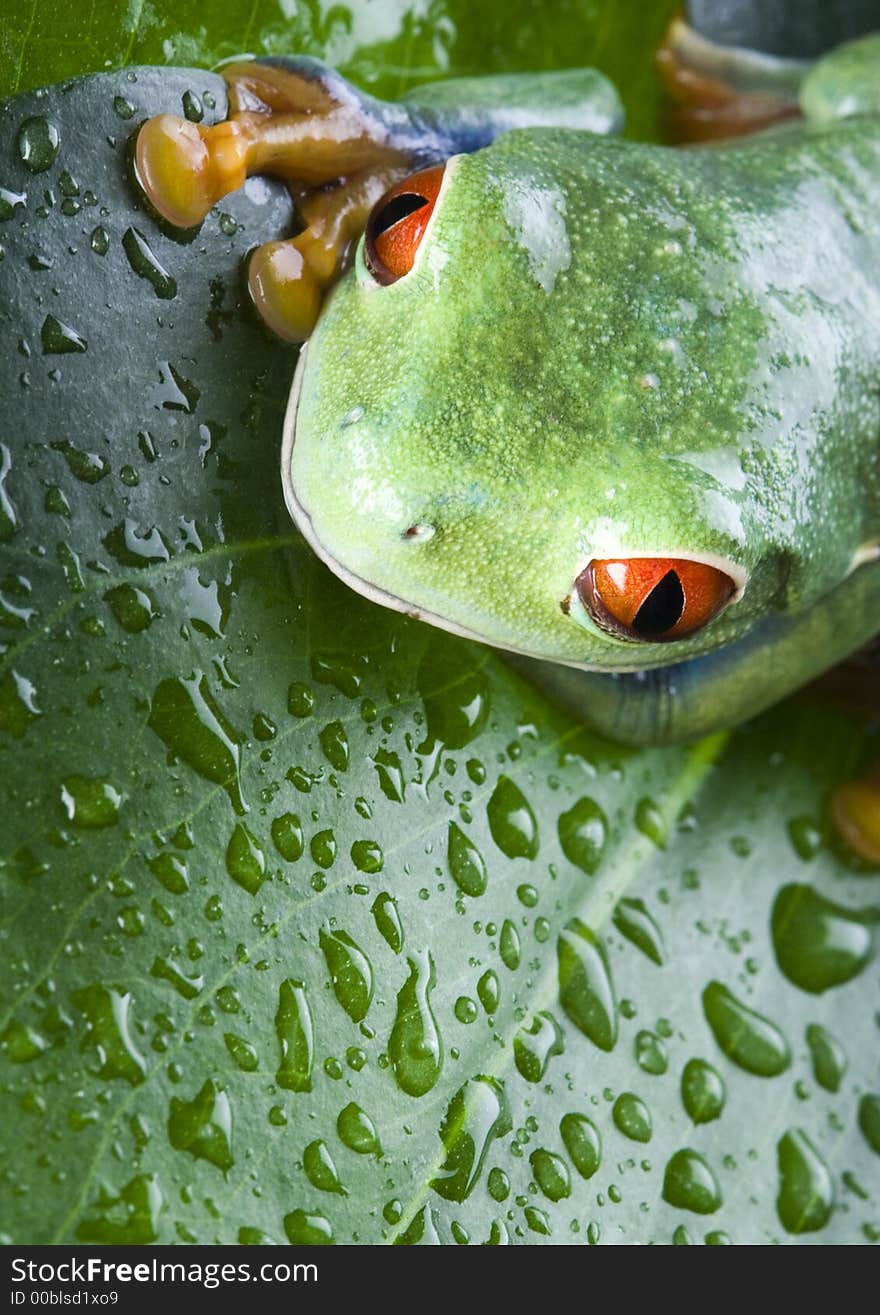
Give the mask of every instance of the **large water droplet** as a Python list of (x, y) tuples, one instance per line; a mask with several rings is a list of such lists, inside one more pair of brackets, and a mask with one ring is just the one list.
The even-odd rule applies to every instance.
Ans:
[(566, 1014), (580, 1031), (602, 1050), (613, 1050), (618, 1034), (618, 1014), (614, 988), (604, 947), (589, 927), (576, 918), (568, 923), (557, 940), (557, 953), (560, 1002)]
[(159, 1217), (163, 1202), (162, 1192), (156, 1175), (136, 1175), (116, 1196), (105, 1187), (100, 1190), (98, 1199), (92, 1208), (98, 1212), (76, 1225), (76, 1238), (81, 1242), (102, 1245), (147, 1245), (157, 1242)]
[(304, 840), (302, 824), (299, 817), (291, 813), (285, 813), (272, 820), (270, 831), (273, 843), (279, 854), (288, 862), (295, 862), (301, 857), (304, 849)]
[(560, 845), (567, 859), (587, 875), (595, 874), (601, 861), (607, 841), (608, 825), (605, 813), (592, 798), (585, 796), (577, 801), (570, 809), (559, 816), (558, 827)]
[(537, 1082), (543, 1079), (548, 1065), (552, 1056), (563, 1053), (564, 1047), (563, 1034), (555, 1018), (549, 1012), (543, 1011), (535, 1015), (528, 1027), (521, 1028), (516, 1034), (513, 1044), (515, 1064), (521, 1075), (529, 1082)]
[(439, 1245), (440, 1241), (434, 1213), (425, 1205), (419, 1210), (403, 1233), (394, 1238), (394, 1245)]
[(264, 853), (252, 832), (243, 823), (239, 822), (234, 827), (227, 846), (225, 858), (227, 870), (231, 879), (252, 895), (256, 895), (264, 882), (266, 871), (266, 859)]
[(379, 749), (372, 758), (380, 786), (385, 797), (394, 802), (404, 802), (405, 796), (405, 785), (402, 764), (397, 753), (384, 749)]
[(449, 870), (456, 884), (464, 894), (474, 897), (482, 895), (487, 888), (487, 872), (485, 862), (480, 852), (471, 840), (454, 822), (449, 822), (447, 855)]
[(787, 1041), (780, 1029), (767, 1018), (748, 1007), (719, 982), (713, 980), (704, 990), (702, 999), (705, 1016), (720, 1048), (729, 1059), (747, 1071), (759, 1076), (771, 1077), (782, 1073), (790, 1065), (791, 1055)]
[(109, 590), (104, 595), (104, 599), (109, 605), (118, 624), (129, 633), (139, 633), (146, 629), (158, 614), (158, 608), (148, 591), (124, 583)]
[(380, 1155), (381, 1147), (374, 1123), (361, 1107), (351, 1101), (340, 1112), (337, 1119), (337, 1132), (344, 1145), (358, 1154), (367, 1155)]
[(185, 763), (202, 777), (226, 789), (235, 811), (240, 814), (245, 811), (239, 784), (240, 757), (239, 736), (228, 724), (211, 694), (205, 677), (199, 672), (186, 679), (169, 678), (159, 683), (154, 694), (148, 724), (164, 743), (171, 754)]
[(499, 941), (499, 954), (504, 965), (511, 971), (516, 971), (521, 961), (521, 950), (519, 934), (513, 922), (505, 918)]
[(341, 1182), (329, 1148), (324, 1140), (318, 1139), (308, 1144), (303, 1153), (303, 1168), (309, 1180), (316, 1189), (340, 1195), (347, 1195), (346, 1191)]
[(23, 164), (32, 173), (44, 172), (50, 168), (57, 157), (60, 145), (60, 134), (56, 125), (40, 114), (25, 119), (19, 130), (17, 141), (19, 155)]
[(108, 552), (122, 565), (127, 567), (144, 568), (167, 562), (170, 556), (168, 547), (160, 531), (154, 526), (141, 533), (137, 522), (127, 517), (104, 536), (102, 541)]
[(404, 936), (403, 929), (395, 899), (388, 892), (381, 892), (374, 901), (371, 909), (377, 929), (394, 953), (399, 953), (404, 943)]
[(858, 1110), (858, 1121), (860, 1129), (868, 1144), (874, 1152), (880, 1155), (880, 1095), (873, 1093), (865, 1093), (860, 1100)]
[(350, 752), (348, 737), (342, 722), (337, 720), (326, 725), (319, 734), (319, 741), (325, 756), (333, 768), (344, 773), (348, 769)]
[(656, 1034), (647, 1030), (640, 1030), (636, 1037), (634, 1049), (637, 1062), (640, 1068), (645, 1072), (653, 1076), (660, 1076), (666, 1072), (668, 1067), (668, 1059), (665, 1046), (661, 1038)]
[(114, 786), (103, 780), (76, 775), (65, 777), (61, 790), (61, 801), (70, 822), (78, 828), (88, 830), (102, 829), (113, 825), (117, 820), (120, 807), (124, 797)]
[(45, 317), (41, 330), (41, 340), (43, 355), (51, 355), (86, 353), (88, 346), (87, 341), (75, 328), (50, 313)]
[(536, 1182), (543, 1195), (555, 1203), (569, 1197), (571, 1193), (571, 1180), (567, 1165), (561, 1157), (545, 1149), (536, 1149), (528, 1158)]
[(468, 1197), (479, 1178), (486, 1156), (493, 1141), (511, 1130), (511, 1119), (503, 1084), (495, 1079), (481, 1075), (466, 1082), (456, 1093), (450, 1102), (440, 1129), (440, 1137), (446, 1152), (446, 1157), (437, 1177), (432, 1179), (431, 1186), (443, 1198), (460, 1203)]
[(663, 1197), (670, 1205), (702, 1215), (713, 1213), (719, 1208), (722, 1202), (721, 1190), (715, 1176), (704, 1157), (692, 1149), (684, 1148), (674, 1153), (668, 1162), (664, 1174)]
[(820, 1025), (813, 1023), (806, 1028), (806, 1039), (811, 1058), (814, 1077), (817, 1083), (827, 1091), (838, 1092), (847, 1067), (847, 1060), (843, 1048), (834, 1036)]
[(726, 1090), (722, 1077), (712, 1065), (700, 1059), (692, 1058), (686, 1064), (682, 1074), (681, 1085), (682, 1102), (687, 1113), (695, 1124), (709, 1123), (721, 1116), (726, 1099)]
[(662, 934), (656, 922), (643, 901), (637, 898), (625, 898), (620, 900), (614, 910), (613, 921), (618, 931), (655, 963), (662, 966), (665, 961), (665, 948)]
[(346, 932), (333, 930), (328, 927), (320, 929), (319, 940), (329, 971), (334, 992), (339, 1003), (354, 1022), (361, 1022), (366, 1015), (373, 995), (373, 977), (371, 965), (363, 951)]
[(96, 1075), (104, 1079), (122, 1079), (136, 1086), (144, 1080), (146, 1069), (145, 1061), (138, 1051), (131, 1035), (129, 1019), (131, 995), (95, 983), (72, 992), (70, 1001), (87, 1019), (83, 1048), (91, 1047), (97, 1051), (100, 1066)]
[(280, 986), (278, 1007), (275, 1018), (275, 1026), (280, 1048), (280, 1062), (275, 1079), (282, 1088), (297, 1092), (311, 1091), (311, 1076), (314, 1060), (314, 1036), (312, 1019), (304, 983), (288, 978)]
[(137, 229), (131, 226), (126, 229), (122, 239), (123, 250), (133, 271), (141, 278), (149, 282), (158, 298), (167, 300), (173, 298), (177, 291), (177, 284), (175, 279), (164, 267), (156, 256), (144, 235)]
[(487, 722), (490, 708), (490, 693), (488, 681), (482, 669), (474, 666), (473, 651), (463, 646), (435, 639), (418, 668), (418, 687), (425, 706), (429, 736), (440, 741), (449, 749), (461, 748), (473, 740)]
[(830, 1217), (834, 1201), (833, 1181), (824, 1161), (805, 1133), (800, 1129), (790, 1129), (778, 1142), (779, 1191), (776, 1204), (780, 1220), (787, 1232), (794, 1234), (816, 1231), (824, 1227)]
[(227, 1031), (224, 1035), (224, 1042), (229, 1053), (238, 1068), (244, 1072), (256, 1072), (260, 1066), (256, 1050), (249, 1042), (233, 1033)]
[(489, 968), (481, 976), (477, 984), (477, 996), (485, 1012), (490, 1015), (494, 1015), (498, 1009), (500, 997), (500, 988), (497, 975)]
[(575, 1168), (582, 1178), (588, 1179), (594, 1175), (600, 1166), (602, 1145), (600, 1134), (594, 1123), (585, 1115), (578, 1113), (567, 1113), (560, 1122), (560, 1132), (567, 1152)]
[(85, 484), (97, 484), (111, 472), (110, 462), (100, 454), (78, 448), (67, 439), (52, 442), (51, 447), (63, 456), (68, 467), (76, 479)]
[(398, 993), (396, 1015), (388, 1043), (388, 1050), (397, 1084), (406, 1093), (413, 1096), (421, 1096), (430, 1090), (438, 1079), (442, 1065), (442, 1040), (430, 1003), (430, 992), (435, 982), (433, 961), (429, 952), (425, 951), (408, 960), (410, 975)]
[(536, 818), (530, 805), (520, 789), (508, 776), (500, 776), (487, 806), (487, 812), (491, 834), (495, 842), (505, 855), (511, 859), (519, 857), (534, 859), (538, 852), (538, 831)]
[(876, 910), (850, 910), (823, 897), (809, 885), (788, 884), (779, 891), (773, 907), (771, 922), (774, 949), (780, 969), (794, 984), (809, 992), (818, 993), (847, 982), (862, 970), (873, 955), (872, 925), (878, 918)]
[(320, 1213), (309, 1213), (301, 1209), (296, 1209), (284, 1217), (284, 1228), (289, 1241), (294, 1245), (316, 1246), (332, 1244), (334, 1239), (330, 1222)]
[(652, 1134), (652, 1122), (649, 1110), (642, 1100), (632, 1092), (623, 1092), (615, 1101), (612, 1110), (613, 1120), (619, 1131), (632, 1140), (642, 1143), (650, 1142)]
[(168, 1122), (169, 1141), (175, 1149), (189, 1152), (194, 1157), (206, 1160), (225, 1172), (232, 1168), (234, 1161), (231, 1148), (232, 1117), (230, 1103), (226, 1093), (209, 1078), (191, 1102), (172, 1097)]

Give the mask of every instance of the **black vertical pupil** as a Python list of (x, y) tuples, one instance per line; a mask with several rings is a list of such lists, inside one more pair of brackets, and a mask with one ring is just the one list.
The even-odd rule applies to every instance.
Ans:
[(373, 240), (408, 216), (428, 204), (428, 199), (418, 193), (403, 193), (392, 198), (375, 216), (370, 225), (370, 235)]
[(637, 633), (644, 636), (660, 635), (672, 628), (680, 619), (684, 609), (685, 600), (684, 593), (679, 577), (674, 570), (669, 570), (653, 588), (640, 607), (631, 625)]

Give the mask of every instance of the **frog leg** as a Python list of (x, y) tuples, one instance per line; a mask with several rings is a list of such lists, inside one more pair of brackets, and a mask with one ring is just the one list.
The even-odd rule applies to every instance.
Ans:
[(669, 137), (679, 143), (709, 141), (744, 135), (799, 115), (798, 92), (812, 62), (771, 56), (738, 47), (721, 46), (701, 35), (679, 17), (672, 21), (655, 59), (667, 97), (666, 124)]
[(257, 308), (273, 330), (291, 341), (304, 341), (314, 325), (324, 293), (343, 272), (373, 205), (389, 188), (411, 173), (489, 144), (501, 132), (534, 125), (572, 127), (598, 132), (617, 131), (623, 122), (620, 101), (608, 80), (592, 69), (453, 80), (412, 91), (401, 103), (382, 102), (360, 91), (318, 60), (296, 57), (230, 64), (222, 71), (228, 87), (229, 116), (222, 122), (206, 126), (164, 113), (144, 123), (134, 146), (136, 179), (156, 211), (175, 228), (191, 228), (201, 223), (214, 205), (253, 174), (272, 174), (289, 186), (306, 227), (297, 237), (259, 247), (250, 262), (249, 287)]

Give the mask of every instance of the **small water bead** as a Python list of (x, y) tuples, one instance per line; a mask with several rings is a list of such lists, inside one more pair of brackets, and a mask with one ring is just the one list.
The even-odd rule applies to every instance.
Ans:
[(49, 313), (44, 319), (41, 330), (41, 341), (43, 355), (59, 355), (85, 353), (88, 347), (87, 340), (72, 326)]
[(60, 134), (56, 125), (41, 115), (35, 115), (24, 120), (19, 129), (17, 141), (19, 155), (22, 162), (29, 171), (34, 174), (47, 171), (56, 160), (60, 146)]
[(674, 1245), (693, 1245), (693, 1240), (687, 1230), (683, 1225), (678, 1225), (674, 1231), (672, 1239)]
[(604, 947), (589, 927), (576, 918), (568, 923), (557, 941), (559, 996), (563, 1010), (578, 1029), (603, 1051), (613, 1050), (618, 1034), (618, 1016), (616, 998)]
[(632, 1140), (642, 1143), (650, 1142), (652, 1134), (652, 1120), (647, 1106), (634, 1093), (626, 1092), (618, 1096), (612, 1108), (612, 1116), (615, 1124), (619, 1131)]
[(490, 1148), (495, 1140), (506, 1135), (511, 1129), (510, 1113), (503, 1083), (491, 1077), (478, 1075), (463, 1084), (450, 1101), (440, 1128), (440, 1138), (446, 1153), (438, 1175), (430, 1181), (432, 1189), (446, 1200), (462, 1203), (469, 1197), (479, 1178)]
[(454, 1013), (457, 1020), (463, 1024), (470, 1024), (478, 1017), (478, 1009), (476, 1003), (469, 997), (463, 996), (459, 996), (456, 1001), (454, 1007)]
[(500, 1203), (508, 1198), (510, 1190), (510, 1181), (507, 1174), (500, 1167), (496, 1166), (490, 1170), (487, 1180), (487, 1189), (493, 1200)]
[(542, 1080), (552, 1057), (564, 1052), (564, 1041), (562, 1031), (553, 1015), (546, 1011), (540, 1011), (531, 1021), (529, 1025), (520, 1028), (513, 1040), (514, 1059), (517, 1069), (526, 1080), (534, 1083)]
[(161, 681), (154, 692), (148, 724), (165, 744), (171, 754), (184, 762), (203, 778), (225, 788), (235, 811), (240, 815), (245, 811), (239, 784), (240, 753), (239, 738), (229, 725), (211, 693), (205, 677), (199, 672), (184, 679), (171, 678)]
[(608, 821), (603, 809), (590, 796), (584, 796), (558, 818), (559, 841), (566, 858), (588, 876), (594, 875), (600, 865), (608, 839)]
[(71, 824), (80, 829), (87, 830), (103, 829), (116, 824), (124, 796), (110, 783), (104, 780), (77, 775), (70, 775), (63, 780), (60, 793), (61, 803)]
[(248, 1041), (232, 1032), (226, 1032), (224, 1036), (224, 1042), (229, 1053), (238, 1068), (244, 1072), (256, 1072), (259, 1066), (259, 1062), (256, 1050)]
[(119, 118), (125, 121), (129, 120), (135, 115), (136, 107), (132, 102), (122, 95), (115, 95), (113, 102), (113, 107), (114, 111)]
[(325, 756), (335, 770), (343, 772), (348, 770), (350, 754), (348, 737), (343, 725), (339, 720), (328, 724), (322, 729), (319, 735), (319, 741)]
[(522, 884), (517, 889), (517, 896), (521, 903), (527, 908), (533, 908), (537, 905), (539, 897), (538, 892), (535, 887), (527, 884)]
[(500, 986), (497, 975), (490, 969), (485, 971), (477, 982), (477, 995), (481, 1005), (488, 1015), (494, 1015), (497, 1011), (500, 999)]
[(788, 979), (805, 991), (817, 994), (845, 983), (860, 973), (873, 955), (873, 925), (877, 918), (874, 910), (851, 910), (823, 897), (811, 886), (790, 883), (780, 890), (774, 903), (771, 919), (773, 946), (780, 969)]
[(821, 850), (824, 842), (824, 838), (821, 824), (811, 817), (807, 816), (798, 816), (788, 822), (788, 831), (793, 847), (800, 858), (806, 862), (812, 860)]
[(571, 1193), (571, 1180), (567, 1165), (561, 1157), (544, 1149), (536, 1149), (528, 1159), (536, 1182), (542, 1193), (551, 1201), (556, 1203), (569, 1197)]
[(178, 855), (166, 852), (147, 858), (147, 864), (151, 872), (166, 890), (174, 894), (184, 894), (189, 888), (189, 877), (187, 865)]
[(867, 1143), (876, 1154), (880, 1155), (880, 1094), (870, 1093), (865, 1093), (860, 1100), (858, 1108), (858, 1121), (859, 1127)]
[(485, 892), (487, 885), (487, 869), (482, 855), (474, 843), (454, 822), (450, 822), (447, 837), (447, 860), (450, 873), (458, 888), (465, 894), (472, 897), (478, 897)]
[(567, 1152), (576, 1170), (582, 1178), (589, 1179), (596, 1173), (601, 1163), (602, 1142), (599, 1132), (592, 1120), (584, 1114), (571, 1112), (564, 1115), (560, 1123), (560, 1133)]
[(275, 1105), (270, 1108), (267, 1118), (271, 1126), (276, 1127), (285, 1127), (288, 1123), (288, 1118), (286, 1113), (281, 1106)]
[(714, 1067), (705, 1061), (697, 1058), (692, 1058), (686, 1064), (682, 1074), (681, 1085), (681, 1096), (684, 1107), (688, 1115), (695, 1124), (707, 1123), (719, 1118), (723, 1110), (726, 1098), (726, 1088), (722, 1077)]
[(320, 1213), (309, 1213), (302, 1209), (296, 1209), (284, 1217), (284, 1229), (290, 1244), (311, 1246), (322, 1245), (329, 1245), (333, 1243), (333, 1232), (329, 1221)]
[(645, 1072), (654, 1076), (659, 1076), (665, 1073), (668, 1067), (668, 1059), (665, 1046), (660, 1038), (655, 1034), (647, 1030), (642, 1030), (636, 1035), (634, 1046), (636, 1060), (640, 1068)]
[(668, 831), (667, 824), (661, 809), (651, 797), (644, 797), (638, 801), (635, 813), (635, 824), (638, 830), (649, 839), (659, 849), (665, 849), (668, 837)]
[(533, 859), (537, 856), (539, 846), (537, 821), (531, 806), (516, 783), (507, 776), (501, 775), (486, 807), (491, 834), (497, 846), (510, 859), (520, 858)]
[(511, 971), (518, 969), (521, 959), (521, 950), (519, 934), (511, 919), (505, 919), (502, 928), (499, 943), (499, 953), (503, 964)]
[(352, 861), (357, 869), (363, 873), (374, 874), (382, 870), (384, 859), (382, 850), (378, 842), (370, 840), (361, 840), (353, 843), (350, 853)]
[(690, 1148), (683, 1148), (673, 1154), (666, 1166), (663, 1185), (663, 1199), (675, 1207), (688, 1210), (698, 1214), (715, 1213), (722, 1203), (721, 1189), (713, 1172), (703, 1156)]
[(381, 892), (373, 902), (371, 909), (377, 930), (395, 954), (400, 952), (404, 943), (404, 933), (395, 899), (388, 892)]
[(342, 1079), (344, 1075), (344, 1070), (342, 1065), (337, 1058), (331, 1056), (324, 1059), (323, 1068), (325, 1073), (332, 1081), (338, 1081)]
[(334, 992), (339, 1003), (354, 1023), (362, 1021), (368, 1010), (373, 996), (373, 977), (372, 966), (361, 948), (346, 932), (325, 927), (319, 931), (320, 945), (326, 961)]
[(239, 822), (234, 828), (228, 842), (225, 856), (227, 872), (232, 879), (252, 896), (258, 894), (266, 875), (266, 860), (265, 855), (254, 835), (244, 824)]
[(658, 966), (663, 966), (666, 957), (663, 936), (655, 920), (643, 901), (637, 898), (624, 898), (619, 901), (614, 910), (613, 921), (616, 929)]
[(702, 999), (705, 1016), (721, 1050), (730, 1060), (748, 1072), (765, 1077), (776, 1076), (787, 1069), (792, 1059), (787, 1040), (778, 1027), (767, 1018), (748, 1007), (719, 982), (713, 980), (704, 990)]
[(302, 855), (304, 851), (304, 838), (303, 829), (300, 818), (295, 814), (287, 812), (273, 819), (270, 828), (270, 832), (273, 843), (280, 856), (288, 862), (296, 862)]
[(545, 1211), (533, 1206), (528, 1206), (524, 1211), (524, 1217), (530, 1231), (543, 1236), (550, 1236), (552, 1232), (549, 1219)]
[(352, 1101), (340, 1111), (337, 1120), (337, 1132), (343, 1144), (354, 1152), (363, 1155), (380, 1155), (381, 1147), (375, 1126), (371, 1119), (360, 1106)]
[(355, 1072), (359, 1072), (363, 1069), (367, 1062), (367, 1055), (363, 1050), (357, 1047), (349, 1047), (346, 1051), (346, 1061), (349, 1067)]
[(704, 1242), (706, 1246), (727, 1245), (732, 1245), (732, 1240), (728, 1234), (718, 1229), (705, 1233)]
[(811, 1058), (814, 1077), (817, 1083), (826, 1090), (834, 1093), (838, 1091), (847, 1068), (846, 1055), (841, 1045), (833, 1035), (820, 1025), (813, 1023), (806, 1028), (806, 1039)]
[(802, 1129), (791, 1129), (778, 1141), (777, 1150), (779, 1178), (779, 1191), (776, 1204), (779, 1218), (787, 1232), (794, 1234), (817, 1231), (825, 1226), (830, 1218), (834, 1202), (833, 1181), (827, 1166), (811, 1141)]
[(551, 932), (550, 922), (544, 917), (535, 918), (534, 929), (535, 940), (540, 944), (544, 944), (550, 938)]
[(300, 681), (291, 683), (288, 689), (287, 706), (290, 714), (299, 718), (304, 718), (309, 716), (313, 713), (315, 705), (315, 696), (313, 690), (306, 684)]
[(302, 1160), (303, 1168), (312, 1186), (319, 1190), (344, 1196), (348, 1195), (340, 1180), (336, 1166), (326, 1142), (317, 1138), (304, 1148)]
[(324, 869), (329, 869), (335, 861), (337, 849), (336, 839), (332, 830), (327, 829), (317, 832), (310, 841), (310, 853), (313, 860), (318, 866)]
[(168, 1137), (173, 1149), (189, 1152), (193, 1157), (206, 1160), (225, 1173), (234, 1166), (232, 1151), (232, 1111), (227, 1093), (209, 1078), (191, 1102), (172, 1097), (168, 1122)]
[(408, 958), (409, 976), (398, 993), (395, 1018), (388, 1044), (388, 1051), (397, 1085), (408, 1095), (419, 1096), (426, 1094), (437, 1082), (442, 1068), (443, 1058), (442, 1038), (430, 1003), (430, 993), (435, 983), (434, 964), (429, 952), (425, 951)]
[(297, 1092), (307, 1092), (312, 1090), (311, 1076), (314, 1060), (314, 1031), (311, 1013), (304, 984), (293, 979), (285, 979), (279, 989), (279, 1000), (275, 1020), (275, 1027), (280, 1049), (280, 1061), (276, 1076), (277, 1083), (284, 1089)]

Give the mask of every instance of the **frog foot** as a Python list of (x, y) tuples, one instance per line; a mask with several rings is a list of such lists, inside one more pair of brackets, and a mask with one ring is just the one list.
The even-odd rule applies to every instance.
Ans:
[(155, 210), (175, 228), (197, 227), (221, 198), (242, 186), (251, 174), (273, 174), (286, 182), (306, 227), (297, 237), (257, 247), (250, 260), (248, 280), (252, 299), (267, 324), (282, 337), (299, 343), (310, 335), (325, 292), (341, 274), (372, 207), (382, 194), (426, 157), (414, 139), (410, 117), (402, 108), (386, 105), (356, 91), (338, 75), (314, 59), (237, 63), (225, 68), (230, 112), (227, 120), (207, 127), (166, 113), (150, 119), (140, 128), (135, 149), (135, 171), (139, 183)]
[(839, 785), (833, 794), (831, 808), (836, 827), (847, 843), (859, 856), (873, 864), (880, 864), (880, 768), (865, 777)]
[(797, 92), (810, 66), (810, 62), (766, 55), (740, 48), (722, 46), (703, 37), (679, 17), (671, 22), (656, 58), (657, 67), (667, 95), (666, 124), (668, 136), (677, 143), (710, 141), (745, 135), (800, 114)]

